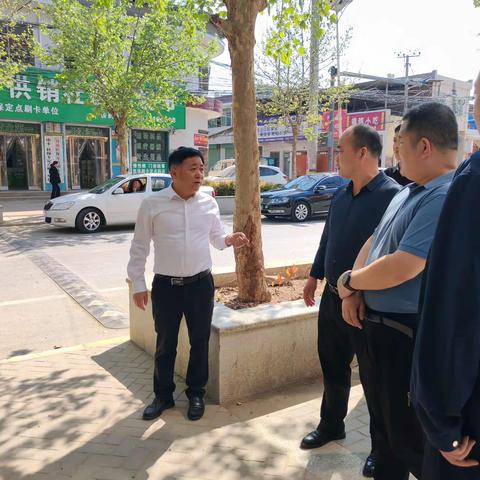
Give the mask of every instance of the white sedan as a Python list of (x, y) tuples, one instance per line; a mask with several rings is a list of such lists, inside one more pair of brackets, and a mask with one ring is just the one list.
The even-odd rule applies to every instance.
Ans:
[[(83, 233), (93, 233), (99, 230), (103, 225), (135, 224), (138, 210), (143, 199), (169, 186), (172, 181), (170, 174), (158, 174), (141, 174), (116, 176), (88, 191), (65, 195), (51, 200), (44, 207), (45, 222), (60, 227), (73, 227)], [(215, 196), (214, 191), (212, 187), (202, 186), (200, 190)]]
[[(278, 167), (272, 166), (268, 166), (260, 165), (259, 170), (260, 182), (268, 183), (278, 185), (284, 185), (288, 182), (288, 178)], [(222, 170), (218, 172), (216, 176), (208, 176), (206, 180), (218, 182), (235, 181), (236, 177), (236, 167), (233, 165)]]

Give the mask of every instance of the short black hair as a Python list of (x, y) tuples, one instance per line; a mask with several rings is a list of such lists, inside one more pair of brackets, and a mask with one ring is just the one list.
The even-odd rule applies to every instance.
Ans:
[(417, 143), (422, 138), (426, 138), (437, 148), (441, 150), (458, 150), (458, 124), (454, 113), (450, 107), (441, 103), (435, 102), (428, 102), (413, 108), (406, 113), (403, 118), (404, 126), (404, 130), (408, 133), (413, 133)]
[(186, 158), (195, 157), (200, 157), (203, 163), (205, 164), (204, 158), (202, 153), (198, 150), (194, 148), (182, 146), (170, 153), (168, 160), (168, 165), (169, 169), (175, 165), (181, 165)]
[(367, 125), (362, 124), (358, 124), (353, 127), (351, 133), (351, 139), (353, 147), (357, 150), (364, 147), (373, 155), (380, 158), (382, 151), (382, 144), (380, 136), (376, 130), (371, 127)]
[(399, 126), (398, 124), (396, 128), (395, 126), (394, 133), (397, 134), (398, 134), (401, 128), (401, 124), (399, 124)]

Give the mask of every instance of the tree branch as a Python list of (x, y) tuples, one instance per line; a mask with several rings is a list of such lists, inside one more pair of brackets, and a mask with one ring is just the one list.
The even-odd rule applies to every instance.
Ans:
[(218, 28), (222, 31), (227, 38), (228, 39), (233, 33), (233, 29), (231, 23), (228, 19), (225, 19), (221, 18), (219, 14), (213, 14), (210, 18), (211, 22)]
[(127, 66), (126, 71), (126, 76), (128, 75), (131, 63), (137, 33), (138, 25), (140, 20), (140, 16), (137, 16), (137, 18), (134, 29), (133, 33), (132, 38), (131, 46), (128, 58)]

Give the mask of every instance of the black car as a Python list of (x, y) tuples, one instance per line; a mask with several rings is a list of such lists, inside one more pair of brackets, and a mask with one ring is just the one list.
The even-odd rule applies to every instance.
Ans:
[(349, 180), (345, 179), (337, 174), (329, 173), (321, 173), (317, 174), (310, 174), (299, 177), (284, 185), (281, 189), (262, 193), (261, 196), (261, 211), (267, 218), (276, 217), (291, 217), (294, 221), (303, 222), (315, 215), (323, 215), (328, 213), (332, 197), (337, 189), (349, 183)]

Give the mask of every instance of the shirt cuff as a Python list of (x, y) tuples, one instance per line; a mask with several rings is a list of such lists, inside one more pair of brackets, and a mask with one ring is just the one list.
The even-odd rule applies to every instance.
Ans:
[(133, 288), (133, 292), (134, 294), (137, 293), (144, 292), (148, 290), (146, 284), (145, 279), (141, 279), (141, 280), (132, 281)]
[(324, 273), (312, 267), (309, 274), (310, 276), (317, 279), (318, 280), (322, 280), (324, 277)]

